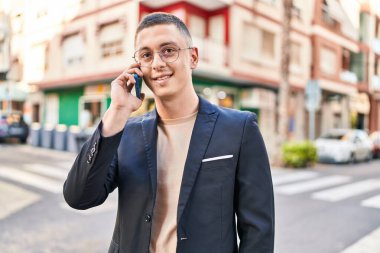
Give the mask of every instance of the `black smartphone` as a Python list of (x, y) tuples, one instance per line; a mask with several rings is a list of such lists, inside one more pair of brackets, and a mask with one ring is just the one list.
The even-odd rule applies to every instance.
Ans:
[(142, 78), (137, 75), (138, 74), (134, 74), (135, 81), (136, 81), (135, 85), (135, 89), (136, 97), (140, 99), (141, 99), (141, 92), (142, 82)]

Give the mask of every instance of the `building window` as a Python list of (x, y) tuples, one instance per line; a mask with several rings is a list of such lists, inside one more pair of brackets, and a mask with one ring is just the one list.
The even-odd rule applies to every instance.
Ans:
[(328, 48), (324, 47), (323, 47), (320, 52), (320, 68), (323, 74), (330, 75), (335, 75), (337, 70), (337, 57), (336, 52)]
[(201, 38), (205, 38), (206, 36), (206, 20), (203, 18), (199, 16), (194, 15), (190, 15), (189, 18), (189, 30), (193, 37)]
[(123, 45), (125, 33), (122, 23), (118, 22), (113, 22), (115, 23), (105, 25), (100, 28), (100, 49), (102, 58), (107, 58), (119, 55), (122, 55), (124, 51)]
[(262, 30), (262, 41), (261, 48), (262, 56), (268, 59), (269, 59), (273, 60), (275, 56), (275, 37), (274, 33)]
[(367, 13), (363, 12), (361, 12), (360, 15), (360, 41), (367, 43), (369, 42), (369, 36), (370, 38), (369, 31), (369, 26), (370, 28), (369, 21), (369, 16)]
[(299, 19), (302, 19), (303, 9), (304, 11), (305, 5), (306, 2), (302, 0), (293, 0), (292, 13), (292, 17), (295, 17)]
[(301, 44), (297, 42), (292, 42), (290, 48), (290, 68), (292, 71), (297, 72), (301, 71), (302, 65), (302, 53)]
[(77, 65), (83, 62), (85, 48), (84, 45), (83, 37), (80, 33), (76, 33), (76, 34), (71, 35), (64, 38), (63, 45), (63, 63), (65, 67), (68, 67)]
[(105, 111), (106, 109), (106, 98), (103, 96), (84, 96), (80, 98), (80, 105), (79, 124), (82, 129), (91, 128), (96, 127), (99, 123), (101, 119), (101, 117)]
[(342, 70), (348, 70), (346, 71), (350, 70), (350, 51), (346, 49), (343, 49), (342, 52)]
[[(334, 29), (340, 28), (339, 27), (339, 23), (333, 15), (332, 11), (335, 9), (330, 7), (334, 7), (332, 6), (330, 6), (326, 0), (324, 0), (322, 6), (322, 19), (325, 24)], [(340, 5), (338, 4), (340, 3), (335, 3), (335, 0), (331, 1), (330, 0), (330, 4), (336, 4), (333, 6)], [(337, 8), (336, 6), (335, 11)]]
[(32, 46), (32, 47), (29, 53), (30, 59), (29, 61), (28, 59), (28, 64), (31, 68), (30, 67), (31, 73), (30, 71), (29, 76), (36, 80), (43, 78), (46, 68), (46, 43), (42, 43)]
[(23, 26), (23, 16), (21, 12), (15, 12), (11, 23), (13, 31), (17, 34), (22, 32)]
[(364, 66), (365, 59), (365, 55), (362, 53), (356, 53), (352, 52), (347, 49), (343, 49), (342, 52), (342, 63), (341, 70), (342, 68), (341, 78), (342, 80), (354, 83), (358, 82), (358, 80), (363, 81), (365, 78), (365, 64)]
[(257, 28), (256, 26), (248, 24), (243, 24), (243, 31), (244, 31), (242, 40), (242, 58), (248, 60), (262, 63), (266, 62), (273, 63), (275, 58), (275, 34), (271, 32)]

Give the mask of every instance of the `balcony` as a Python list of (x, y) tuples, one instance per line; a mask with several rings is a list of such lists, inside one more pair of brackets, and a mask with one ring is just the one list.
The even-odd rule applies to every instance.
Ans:
[[(210, 0), (206, 1), (202, 0), (188, 0), (186, 2), (199, 7), (206, 10), (215, 10), (232, 4), (234, 0)], [(160, 8), (171, 5), (179, 3), (184, 1), (176, 0), (164, 0), (158, 1), (144, 0), (140, 2), (148, 7), (156, 9), (156, 8)]]
[(378, 75), (374, 75), (372, 78), (372, 89), (379, 91), (380, 91), (380, 76)]
[(214, 68), (226, 67), (228, 60), (228, 47), (224, 44), (213, 41), (208, 38), (198, 38), (194, 37), (193, 40), (193, 44), (198, 48), (198, 52), (200, 57), (200, 64), (206, 64), (210, 67)]
[(341, 72), (340, 75), (341, 80), (347, 82), (355, 84), (358, 82), (358, 78), (357, 74), (348, 70), (345, 70)]

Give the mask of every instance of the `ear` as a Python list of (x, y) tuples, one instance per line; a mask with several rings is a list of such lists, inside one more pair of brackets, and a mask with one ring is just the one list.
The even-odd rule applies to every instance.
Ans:
[(191, 69), (195, 69), (197, 66), (199, 57), (198, 56), (198, 48), (194, 47), (195, 48), (191, 49)]

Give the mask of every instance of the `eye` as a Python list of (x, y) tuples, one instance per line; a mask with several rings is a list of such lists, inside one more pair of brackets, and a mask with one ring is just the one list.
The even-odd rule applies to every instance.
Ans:
[(173, 47), (167, 47), (163, 48), (160, 50), (161, 54), (165, 56), (170, 55), (171, 55), (177, 52), (177, 49)]
[(139, 53), (139, 58), (143, 60), (146, 59), (150, 59), (152, 56), (152, 52), (148, 51), (143, 51)]

